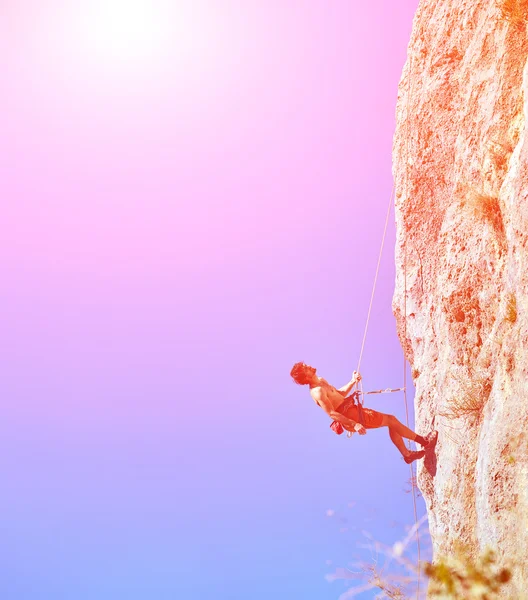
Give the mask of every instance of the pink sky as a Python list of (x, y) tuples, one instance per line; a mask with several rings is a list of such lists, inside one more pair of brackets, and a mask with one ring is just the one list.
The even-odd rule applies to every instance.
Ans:
[[(93, 598), (203, 598), (205, 589), (223, 599), (285, 597), (337, 598), (340, 589), (323, 581), (330, 555), (343, 566), (348, 556), (328, 531), (324, 510), (353, 499), (362, 507), (379, 507), (379, 533), (385, 535), (384, 524), (398, 517), (403, 527), (412, 517), (410, 498), (401, 491), (409, 472), (381, 431), (349, 442), (332, 435), (326, 418), (288, 377), (296, 360), (312, 362), (328, 380), (343, 386), (356, 365), (391, 185), (391, 149), (397, 88), (417, 1), (364, 3), (348, 1), (150, 2), (109, 0), (105, 3), (7, 0), (0, 32), (3, 78), (0, 155), (2, 211), (2, 371), (4, 411), (1, 451), (6, 492), (0, 503), (10, 573), (3, 598), (26, 600), (38, 584), (45, 598)], [(401, 385), (401, 353), (390, 308), (394, 280), (392, 221), (362, 370), (367, 388)], [(402, 398), (381, 398), (378, 406), (403, 418)], [(394, 494), (390, 507), (382, 500)]]

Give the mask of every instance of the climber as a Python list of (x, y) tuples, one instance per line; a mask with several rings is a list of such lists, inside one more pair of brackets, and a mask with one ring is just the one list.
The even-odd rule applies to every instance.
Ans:
[(361, 381), (361, 375), (355, 371), (350, 382), (338, 390), (330, 385), (326, 380), (316, 375), (316, 369), (304, 363), (300, 362), (294, 365), (290, 373), (295, 382), (300, 385), (309, 384), (311, 397), (334, 421), (330, 426), (336, 433), (342, 433), (343, 428), (351, 432), (357, 432), (361, 435), (365, 435), (367, 429), (371, 429), (388, 426), (391, 440), (399, 450), (407, 464), (424, 457), (425, 453), (424, 449), (417, 451), (410, 451), (406, 446), (402, 438), (406, 438), (416, 442), (425, 448), (436, 440), (437, 432), (433, 432), (424, 438), (418, 435), (401, 423), (395, 416), (378, 412), (374, 410), (366, 408), (355, 402), (356, 394), (347, 398), (348, 394)]

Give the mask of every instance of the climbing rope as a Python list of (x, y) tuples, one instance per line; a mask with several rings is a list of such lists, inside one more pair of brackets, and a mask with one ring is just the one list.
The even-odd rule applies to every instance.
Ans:
[[(403, 351), (403, 374), (404, 400), (406, 415), (406, 424), (409, 428), (409, 414), (406, 387), (407, 373), (407, 369), (405, 353), (405, 348), (407, 337), (407, 241), (405, 236), (404, 243), (404, 337), (402, 349)], [(410, 481), (412, 493), (417, 547), (418, 575), (416, 595), (416, 599), (419, 600), (421, 576), (421, 554), (419, 530), (417, 513), (416, 488), (416, 481), (414, 468), (412, 463), (409, 465), (411, 477)], [(412, 76), (414, 55), (411, 53), (409, 65), (409, 76), (408, 94), (405, 105), (406, 111), (406, 122), (407, 126), (406, 145), (405, 191), (407, 191), (409, 186), (409, 170), (408, 170), (410, 130), (409, 109), (409, 102), (412, 97), (413, 87), (413, 81)], [(412, 448), (409, 440), (407, 446), (409, 450)]]
[[(363, 404), (362, 397), (366, 395), (398, 392), (403, 390), (406, 419), (406, 425), (409, 429), (409, 412), (407, 396), (407, 363), (404, 349), (403, 354), (403, 387), (397, 388), (389, 388), (365, 392), (363, 391), (362, 382), (359, 382), (358, 389), (355, 393), (358, 404)], [(388, 221), (394, 193), (394, 184), (392, 191), (386, 218), (385, 224), (371, 297), (363, 338), (357, 372), (359, 373), (359, 369), (363, 353), (369, 322), (378, 276), (387, 228)], [(421, 573), (421, 553), (418, 522), (414, 467), (411, 462), (410, 466), (412, 497), (416, 536), (418, 560), (418, 571), (417, 600), (419, 597)], [(403, 343), (406, 344), (407, 334), (407, 259), (406, 240), (404, 243), (404, 330)], [(411, 444), (408, 439), (407, 446), (411, 451)], [(351, 432), (347, 432), (347, 437), (351, 437)]]
[[(395, 190), (395, 182), (392, 189), (388, 205), (383, 233), (374, 280), (359, 358), (358, 362), (357, 371), (359, 373), (366, 340), (376, 287), (386, 235), (390, 213), (393, 202)], [(407, 395), (407, 368), (405, 354), (405, 350), (403, 347), (403, 387), (394, 389), (379, 390), (368, 392), (363, 392), (362, 383), (358, 384), (357, 398), (358, 404), (363, 404), (362, 397), (371, 394), (386, 393), (399, 391), (403, 391), (406, 417), (406, 424), (409, 428), (409, 415)], [(421, 551), (418, 524), (414, 469), (412, 463), (409, 465), (411, 476), (411, 484), (416, 535), (418, 562), (418, 574), (417, 593), (416, 598), (419, 599), (421, 574)], [(404, 245), (404, 344), (406, 343), (407, 335), (407, 260), (406, 239)], [(407, 139), (407, 149), (406, 158), (408, 161), (409, 151), (409, 111), (408, 107), (410, 98), (412, 93), (412, 66), (413, 58), (412, 54), (409, 66), (409, 93), (406, 103)], [(406, 168), (406, 190), (408, 187), (408, 172)], [(410, 440), (406, 446), (411, 449)], [(346, 436), (351, 437), (350, 431)]]
[[(413, 508), (416, 532), (417, 551), (418, 559), (418, 569), (417, 600), (419, 597), (421, 572), (421, 563), (420, 540), (418, 528), (418, 524), (417, 507), (415, 487), (415, 474), (412, 462), (409, 466), (411, 475), (411, 484), (413, 503)], [(406, 241), (404, 244), (404, 344), (406, 343), (407, 335), (406, 324), (407, 314), (407, 310), (406, 306), (407, 302), (407, 268)], [(406, 365), (405, 350), (403, 353), (403, 378), (404, 384), (403, 388), (405, 409), (406, 413), (406, 425), (409, 429), (409, 416), (406, 387), (407, 371)], [(411, 451), (411, 444), (408, 439), (407, 447)]]
[(364, 349), (370, 318), (377, 282), (379, 271), (383, 250), (387, 229), (389, 217), (394, 195), (395, 186), (393, 184), (391, 195), (389, 201), (382, 240), (374, 280), (370, 301), (363, 337), (357, 370), (358, 374), (360, 371), (360, 367)]

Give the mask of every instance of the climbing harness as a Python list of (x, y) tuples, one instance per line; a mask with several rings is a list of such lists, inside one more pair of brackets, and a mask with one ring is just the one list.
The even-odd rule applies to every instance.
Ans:
[[(363, 407), (364, 403), (363, 396), (377, 394), (393, 393), (396, 392), (404, 391), (405, 388), (401, 387), (402, 388), (389, 388), (365, 392), (361, 389), (356, 390), (349, 396), (346, 399), (336, 410), (341, 413), (345, 413), (352, 405), (356, 406), (361, 425), (365, 426)], [(339, 435), (343, 434), (344, 428), (338, 421), (333, 420), (330, 427), (333, 431)], [(351, 438), (354, 432), (347, 431), (347, 437)]]
[[(359, 422), (364, 426), (365, 422), (363, 410), (363, 404), (360, 398), (360, 394), (359, 390), (357, 390), (346, 398), (337, 408), (337, 412), (344, 414), (354, 405), (358, 411)], [(342, 424), (335, 420), (331, 423), (330, 427), (336, 434), (341, 435), (344, 431)], [(351, 437), (354, 432), (347, 431), (347, 437)]]
[(366, 392), (361, 392), (361, 395), (381, 394), (397, 392), (405, 390), (404, 386), (399, 388), (393, 388), (395, 389), (387, 388), (385, 389)]
[[(416, 480), (412, 463), (409, 465), (411, 477), (411, 484), (413, 504), (413, 509), (416, 533), (418, 577), (417, 583), (416, 598), (418, 600), (420, 595), (421, 567), (421, 553), (417, 509), (416, 492), (414, 482)], [(414, 54), (411, 54), (409, 66), (409, 78), (408, 95), (406, 103), (406, 115), (407, 133), (406, 140), (407, 144), (406, 159), (408, 164), (409, 150), (410, 129), (409, 112), (409, 100), (412, 96), (413, 88), (412, 81), (413, 62)], [(407, 337), (407, 240), (405, 236), (404, 243), (404, 344)], [(409, 428), (408, 404), (406, 388), (407, 374), (405, 351), (402, 347), (403, 353), (403, 387), (404, 401), (406, 413), (406, 424)], [(408, 189), (408, 167), (405, 171), (406, 177), (406, 189)], [(410, 441), (407, 446), (410, 450)]]

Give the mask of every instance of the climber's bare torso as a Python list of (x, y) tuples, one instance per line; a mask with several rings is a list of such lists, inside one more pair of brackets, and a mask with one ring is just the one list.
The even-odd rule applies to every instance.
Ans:
[(326, 398), (328, 402), (327, 404), (331, 406), (331, 410), (336, 410), (341, 403), (342, 403), (344, 399), (343, 394), (321, 377), (319, 379), (319, 385), (315, 386), (310, 389), (310, 393), (316, 404), (322, 408), (325, 409), (319, 402), (317, 399), (320, 393), (320, 390), (324, 390)]

